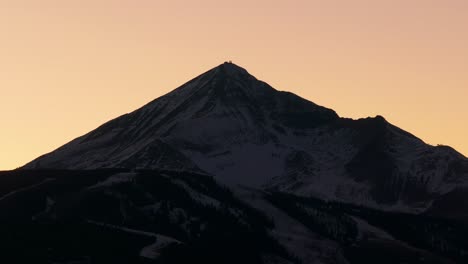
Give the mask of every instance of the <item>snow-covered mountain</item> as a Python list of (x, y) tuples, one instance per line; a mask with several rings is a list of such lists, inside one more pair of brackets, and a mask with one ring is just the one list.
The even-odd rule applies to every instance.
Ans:
[(340, 201), (380, 208), (417, 212), (427, 211), (438, 215), (455, 196), (468, 197), (468, 159), (449, 147), (428, 145), (416, 137), (387, 122), (382, 116), (356, 120), (341, 118), (332, 110), (315, 104), (289, 92), (278, 91), (249, 74), (246, 70), (232, 63), (224, 63), (193, 79), (180, 87), (133, 112), (117, 118), (55, 150), (25, 165), (24, 169), (89, 169), (112, 168), (141, 169), (160, 169), (211, 174), (220, 182), (233, 186), (239, 185), (291, 193), (295, 195)]

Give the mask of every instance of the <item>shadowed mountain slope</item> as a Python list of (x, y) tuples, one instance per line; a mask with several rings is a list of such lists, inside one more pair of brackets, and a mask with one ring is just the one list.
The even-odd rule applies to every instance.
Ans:
[(27, 164), (24, 168), (83, 169), (119, 168), (132, 169), (162, 169), (211, 174), (220, 182), (233, 186), (241, 185), (291, 193), (302, 196), (341, 201), (391, 210), (418, 212), (427, 211), (437, 215), (453, 196), (465, 196), (468, 183), (468, 160), (450, 147), (434, 147), (389, 123), (382, 117), (355, 120), (340, 118), (334, 111), (315, 104), (289, 92), (278, 91), (249, 74), (246, 70), (232, 63), (224, 63), (195, 78), (180, 87), (133, 112), (114, 119), (91, 132)]

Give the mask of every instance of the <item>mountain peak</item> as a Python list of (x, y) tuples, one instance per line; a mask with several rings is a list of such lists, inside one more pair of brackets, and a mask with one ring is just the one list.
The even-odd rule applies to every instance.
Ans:
[(225, 62), (218, 66), (219, 67), (230, 70), (241, 71), (247, 71), (242, 67), (240, 67), (240, 66), (236, 64), (231, 61), (225, 61)]
[[(110, 121), (95, 130), (28, 164), (25, 168), (113, 168), (117, 167), (134, 168), (151, 168), (182, 167), (182, 162), (187, 170), (198, 168), (211, 172), (196, 162), (190, 162), (192, 154), (187, 152), (199, 152), (202, 156), (216, 149), (228, 150), (233, 147), (245, 144), (260, 145), (277, 141), (277, 133), (287, 134), (286, 130), (311, 129), (335, 121), (340, 117), (332, 110), (317, 105), (291, 93), (278, 91), (264, 82), (257, 79), (243, 68), (231, 62), (225, 62), (198, 76), (169, 93), (152, 101), (138, 110)], [(167, 159), (172, 160), (163, 164), (160, 162)], [(87, 153), (86, 157), (79, 153)]]
[(219, 74), (222, 74), (229, 77), (239, 78), (244, 77), (251, 76), (247, 71), (247, 70), (235, 64), (230, 61), (227, 61), (222, 64), (214, 68), (214, 71)]

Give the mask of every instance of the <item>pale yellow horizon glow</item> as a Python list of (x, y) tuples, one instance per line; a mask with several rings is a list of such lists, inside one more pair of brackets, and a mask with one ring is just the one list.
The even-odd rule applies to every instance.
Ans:
[(205, 71), (227, 60), (231, 60), (277, 89), (290, 91), (316, 103), (334, 109), (342, 117), (358, 118), (381, 115), (394, 124), (416, 135), (428, 143), (449, 145), (466, 155), (468, 151), (468, 72), (468, 0), (381, 0), (328, 0), (277, 0), (237, 1), (207, 0), (191, 1), (171, 0), (88, 0), (74, 1), (52, 0), (0, 0), (0, 169), (13, 169), (95, 128), (106, 121), (133, 110), (166, 93)]

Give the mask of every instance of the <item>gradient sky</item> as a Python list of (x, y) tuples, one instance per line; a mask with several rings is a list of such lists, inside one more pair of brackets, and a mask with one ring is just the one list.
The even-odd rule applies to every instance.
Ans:
[(314, 102), (335, 109), (340, 116), (356, 118), (383, 115), (391, 122), (420, 137), (428, 143), (450, 145), (468, 155), (468, 0), (349, 0), (335, 1), (217, 0), (180, 1), (136, 0), (0, 0), (0, 169), (13, 169), (95, 128), (103, 122), (139, 107), (151, 100), (166, 93), (199, 74), (229, 59), (279, 90), (291, 91)]

